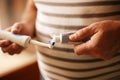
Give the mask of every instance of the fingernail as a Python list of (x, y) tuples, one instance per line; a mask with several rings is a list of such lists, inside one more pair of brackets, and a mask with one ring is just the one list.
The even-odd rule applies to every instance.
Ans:
[(73, 39), (74, 37), (74, 35), (70, 35), (69, 38), (69, 39)]
[(7, 52), (6, 49), (2, 48), (2, 52), (5, 53)]
[(11, 32), (16, 34), (17, 33), (19, 32), (15, 29), (12, 29)]

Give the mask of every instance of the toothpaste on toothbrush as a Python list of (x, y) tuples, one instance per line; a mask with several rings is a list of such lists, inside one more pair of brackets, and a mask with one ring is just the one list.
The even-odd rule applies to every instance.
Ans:
[(69, 40), (69, 36), (75, 32), (68, 32), (66, 33), (61, 33), (58, 35), (52, 35), (52, 40), (49, 41), (50, 44), (54, 46), (56, 43), (67, 44), (79, 44), (83, 41), (73, 41)]

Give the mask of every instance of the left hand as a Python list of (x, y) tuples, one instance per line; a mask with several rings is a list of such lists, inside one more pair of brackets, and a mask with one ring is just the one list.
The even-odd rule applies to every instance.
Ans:
[(69, 36), (69, 39), (73, 41), (84, 40), (82, 39), (90, 38), (87, 42), (80, 44), (74, 46), (74, 50), (76, 54), (80, 55), (81, 54), (88, 54), (93, 56), (96, 57), (100, 58), (105, 60), (108, 59), (112, 58), (117, 52), (120, 48), (120, 21), (104, 20), (106, 21), (102, 21), (94, 23), (89, 26), (82, 29), (81, 29), (72, 35)]

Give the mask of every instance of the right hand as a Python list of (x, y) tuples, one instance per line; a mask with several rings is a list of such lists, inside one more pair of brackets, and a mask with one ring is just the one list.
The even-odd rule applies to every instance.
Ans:
[(69, 39), (72, 41), (77, 41), (86, 39), (91, 38), (85, 42), (82, 43), (74, 46), (74, 50), (76, 54), (80, 55), (82, 54), (86, 54), (90, 55), (94, 57), (100, 58), (106, 60), (113, 58), (115, 55), (119, 54), (118, 52), (120, 49), (120, 23), (119, 21), (111, 20), (103, 20), (105, 21), (96, 22), (90, 25), (89, 26), (79, 30), (75, 33), (71, 35), (70, 35)]
[[(8, 40), (0, 40), (0, 46), (3, 52), (6, 53), (6, 52), (10, 54), (11, 55), (15, 54), (16, 53), (20, 53), (24, 48), (21, 46), (15, 43), (11, 42)], [(14, 24), (10, 27), (4, 30), (11, 32), (15, 34), (26, 35), (31, 36), (30, 31), (28, 31), (26, 27), (28, 26), (24, 23), (21, 22), (17, 23)]]

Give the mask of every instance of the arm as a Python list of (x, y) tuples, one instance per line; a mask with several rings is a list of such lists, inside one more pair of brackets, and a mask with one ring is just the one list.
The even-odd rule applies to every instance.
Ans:
[[(22, 18), (21, 21), (14, 24), (10, 27), (6, 29), (8, 31), (16, 34), (27, 35), (33, 37), (34, 36), (35, 28), (34, 30), (35, 26), (35, 23), (37, 10), (33, 2), (33, 0), (28, 0), (27, 4), (26, 9)], [(7, 40), (0, 40), (0, 47), (1, 47), (3, 52), (8, 52), (9, 54), (20, 53), (24, 48), (15, 43), (13, 43)]]
[[(34, 0), (28, 0), (26, 8), (22, 17), (21, 22), (25, 23), (28, 27), (27, 28), (26, 26), (27, 30), (29, 30), (29, 31), (34, 33), (35, 22), (36, 20), (37, 10), (33, 1)], [(31, 36), (34, 36), (32, 35), (34, 34), (30, 33)]]
[(95, 57), (101, 58), (107, 60), (105, 59), (109, 59), (116, 55), (118, 50), (120, 50), (120, 21), (108, 20), (104, 20), (106, 21), (102, 21), (94, 23), (89, 26), (78, 31), (74, 34), (69, 37), (71, 41), (72, 40), (73, 41), (82, 40), (86, 38), (90, 38), (87, 42), (77, 45), (75, 45), (74, 49), (76, 54), (80, 55), (81, 54), (87, 54), (91, 55)]

